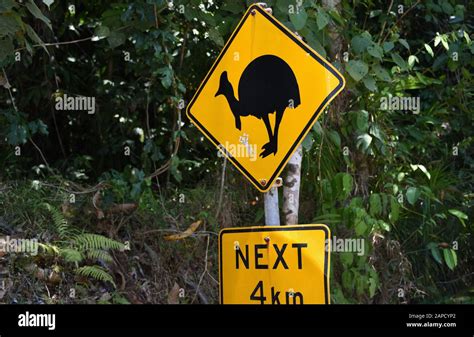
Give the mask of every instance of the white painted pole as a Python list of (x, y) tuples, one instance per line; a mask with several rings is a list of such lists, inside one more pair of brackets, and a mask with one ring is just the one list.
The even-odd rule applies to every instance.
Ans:
[[(264, 201), (265, 223), (266, 226), (280, 226), (279, 206), (278, 189), (277, 190), (278, 185), (277, 183), (272, 186), (268, 192), (264, 193)], [(258, 2), (258, 5), (262, 6), (269, 14), (272, 14), (272, 8), (268, 7), (266, 3), (262, 2)]]
[(278, 191), (277, 187), (273, 186), (268, 192), (264, 193), (264, 197), (265, 219), (265, 226), (280, 226), (279, 206)]

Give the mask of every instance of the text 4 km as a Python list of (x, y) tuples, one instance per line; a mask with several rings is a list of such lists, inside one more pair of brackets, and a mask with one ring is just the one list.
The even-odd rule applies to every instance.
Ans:
[[(299, 292), (295, 292), (292, 288), (282, 294), (281, 291), (277, 291), (273, 285), (270, 290), (270, 297), (265, 296), (265, 292), (264, 285), (263, 281), (259, 281), (250, 296), (250, 301), (258, 301), (261, 305), (268, 303), (273, 304), (271, 305), (278, 304), (303, 304), (303, 294)], [(281, 300), (279, 299), (281, 294)]]

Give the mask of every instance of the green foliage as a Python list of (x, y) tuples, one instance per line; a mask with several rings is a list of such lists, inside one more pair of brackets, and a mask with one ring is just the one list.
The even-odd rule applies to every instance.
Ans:
[(80, 275), (101, 281), (105, 281), (109, 282), (115, 286), (113, 278), (106, 269), (97, 265), (85, 265), (78, 268), (78, 264), (83, 263), (88, 261), (104, 263), (112, 263), (113, 259), (109, 252), (113, 250), (125, 250), (125, 245), (120, 242), (111, 239), (101, 235), (90, 233), (81, 233), (77, 234), (77, 229), (71, 228), (61, 212), (51, 205), (47, 203), (43, 203), (39, 205), (50, 214), (53, 221), (54, 228), (60, 239), (57, 243), (49, 244), (50, 243), (40, 245), (45, 253), (57, 255), (63, 258), (66, 263), (72, 263), (76, 265), (74, 272)]
[(95, 234), (88, 233), (84, 233), (78, 235), (74, 237), (72, 241), (73, 245), (77, 246), (79, 250), (87, 251), (92, 250), (92, 252), (96, 252), (98, 250), (119, 250), (124, 248), (124, 245), (121, 243), (103, 236)]
[(79, 275), (92, 278), (101, 281), (105, 282), (109, 282), (115, 286), (113, 287), (116, 287), (115, 282), (114, 284), (113, 278), (105, 269), (95, 265), (91, 266), (83, 266), (76, 269), (75, 272)]
[(51, 205), (47, 203), (43, 203), (39, 205), (41, 206), (40, 207), (46, 210), (50, 214), (53, 224), (55, 232), (57, 233), (60, 239), (65, 239), (72, 236), (71, 230), (66, 220), (60, 211)]
[[(301, 9), (291, 0), (267, 1), (275, 17), (293, 31), (297, 31), (309, 45), (343, 72), (347, 83), (345, 91), (323, 114), (305, 139), (300, 210), (302, 223), (312, 221), (326, 223), (337, 237), (365, 239), (365, 255), (333, 253), (332, 259), (332, 295), (336, 303), (382, 302), (397, 303), (401, 300), (394, 294), (400, 284), (411, 284), (406, 300), (414, 302), (451, 301), (465, 286), (462, 280), (472, 273), (472, 255), (474, 165), (472, 128), (474, 44), (472, 40), (472, 5), (451, 0), (404, 1), (397, 2), (364, 0), (356, 2), (341, 1), (339, 11), (327, 9), (318, 1), (304, 1)], [(220, 220), (234, 224), (247, 225), (262, 223), (263, 209), (254, 192), (248, 192), (231, 169), (227, 169), (224, 207), (232, 215), (222, 220), (215, 217), (216, 195), (203, 188), (201, 182), (215, 183), (220, 176), (221, 164), (214, 149), (186, 119), (184, 109), (251, 1), (179, 1), (89, 2), (71, 13), (66, 2), (56, 1), (49, 5), (33, 0), (19, 2), (7, 0), (0, 2), (0, 146), (1, 180), (27, 179), (38, 181), (46, 178), (42, 156), (46, 157), (53, 173), (84, 184), (108, 186), (100, 192), (101, 207), (130, 202), (137, 203), (140, 211), (175, 219), (184, 206), (169, 196), (182, 193), (191, 200), (197, 214), (215, 227)], [(110, 250), (122, 249), (119, 243), (102, 236), (78, 231), (67, 223), (60, 212), (45, 203), (39, 210), (48, 212), (48, 228), (55, 236), (55, 242), (42, 244), (52, 255), (61, 256), (67, 266), (84, 264), (81, 274), (109, 280), (95, 261), (111, 262)], [(91, 116), (78, 112), (54, 110), (54, 99), (66, 93), (95, 97), (101, 112)], [(383, 108), (382, 99), (403, 98), (420, 98), (419, 110)], [(34, 206), (25, 194), (17, 206), (23, 211)], [(22, 156), (15, 156), (11, 150), (16, 146), (21, 146)], [(398, 13), (398, 4), (404, 4), (404, 14)], [(51, 196), (44, 194), (41, 201), (49, 200)], [(160, 175), (149, 178), (157, 169)], [(333, 40), (337, 34), (341, 46)], [(123, 154), (127, 146), (131, 155)]]

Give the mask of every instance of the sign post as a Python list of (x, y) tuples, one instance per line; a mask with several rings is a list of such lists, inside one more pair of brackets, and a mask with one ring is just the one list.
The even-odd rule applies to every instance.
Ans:
[[(281, 185), (280, 174), (326, 106), (344, 89), (345, 81), (337, 69), (271, 15), (271, 9), (265, 8), (259, 3), (249, 7), (187, 107), (187, 115), (192, 122), (259, 191), (264, 192), (266, 227), (227, 228), (220, 231), (219, 240), (220, 303), (288, 304), (329, 304), (329, 286), (330, 232), (326, 225), (300, 225), (280, 226), (277, 185)], [(287, 218), (287, 222), (297, 222), (297, 203)], [(298, 197), (299, 191), (289, 189), (288, 196)], [(295, 157), (295, 163), (301, 162), (298, 152)]]

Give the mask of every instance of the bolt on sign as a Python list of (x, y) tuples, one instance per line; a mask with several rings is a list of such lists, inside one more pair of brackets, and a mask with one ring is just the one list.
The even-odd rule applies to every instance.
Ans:
[(256, 188), (263, 192), (267, 191), (283, 169), (297, 147), (303, 140), (322, 111), (337, 94), (341, 92), (345, 84), (343, 76), (326, 60), (271, 15), (258, 5), (251, 5), (228, 41), (187, 107), (187, 115), (192, 122), (250, 181)]
[(219, 258), (220, 300), (221, 304), (329, 304), (329, 295), (330, 231), (326, 225), (312, 225), (275, 226), (228, 228), (221, 230), (219, 237)]

